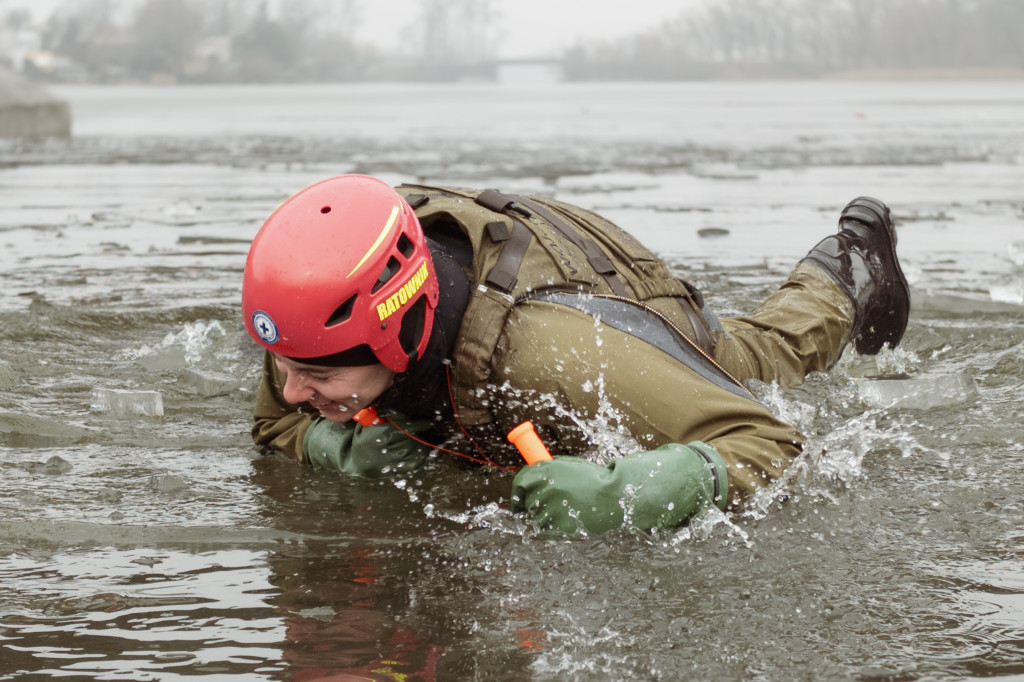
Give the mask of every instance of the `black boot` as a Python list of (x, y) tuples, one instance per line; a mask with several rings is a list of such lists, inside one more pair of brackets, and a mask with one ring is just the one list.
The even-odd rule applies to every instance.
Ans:
[(888, 207), (877, 199), (861, 197), (852, 201), (844, 208), (839, 221), (840, 232), (826, 238), (813, 248), (801, 262), (810, 262), (821, 268), (837, 282), (853, 303), (856, 313), (852, 338), (859, 353), (867, 355), (877, 354), (885, 344), (895, 348), (902, 338), (907, 325), (910, 303), (908, 285), (900, 267), (896, 253), (897, 239)]

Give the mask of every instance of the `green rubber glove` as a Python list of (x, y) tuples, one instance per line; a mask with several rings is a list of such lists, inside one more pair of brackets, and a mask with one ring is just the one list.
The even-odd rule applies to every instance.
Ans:
[(684, 524), (694, 515), (715, 503), (724, 510), (727, 499), (727, 472), (725, 463), (715, 448), (696, 440), (688, 445), (670, 444), (614, 460), (605, 467), (577, 457), (559, 457), (523, 468), (513, 480), (512, 511), (524, 511), (542, 527), (551, 527), (571, 534), (582, 530), (590, 534), (598, 534), (626, 525), (645, 530), (674, 528)]
[[(318, 416), (307, 430), (303, 440), (303, 452), (311, 465), (365, 478), (380, 478), (405, 474), (416, 470), (422, 465), (430, 451), (430, 447), (414, 441), (387, 422), (379, 425), (365, 427), (353, 422), (335, 423)], [(410, 433), (420, 433), (430, 428), (431, 422), (424, 420), (408, 420), (394, 415), (391, 420)]]

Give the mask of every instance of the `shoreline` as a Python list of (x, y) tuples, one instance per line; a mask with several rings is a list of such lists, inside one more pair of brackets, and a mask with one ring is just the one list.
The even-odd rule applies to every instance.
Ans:
[(1024, 80), (1024, 69), (1002, 68), (941, 68), (907, 69), (881, 68), (877, 69), (863, 69), (834, 72), (821, 75), (817, 80), (896, 81), (1007, 81)]

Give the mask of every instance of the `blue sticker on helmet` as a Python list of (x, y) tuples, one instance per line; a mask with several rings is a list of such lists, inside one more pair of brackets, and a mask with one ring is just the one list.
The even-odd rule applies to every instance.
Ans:
[(274, 321), (267, 313), (259, 310), (253, 313), (252, 320), (253, 327), (260, 339), (269, 345), (275, 344), (279, 339), (279, 334), (278, 329)]

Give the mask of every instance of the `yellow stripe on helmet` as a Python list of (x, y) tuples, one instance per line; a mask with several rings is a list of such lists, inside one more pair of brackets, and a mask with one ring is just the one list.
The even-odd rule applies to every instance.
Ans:
[(382, 244), (393, 227), (400, 211), (400, 207), (397, 205), (392, 208), (391, 213), (382, 231), (368, 251), (360, 260), (348, 274), (346, 278), (350, 278), (371, 256)]

